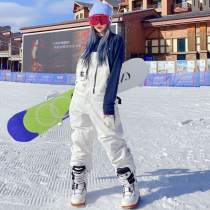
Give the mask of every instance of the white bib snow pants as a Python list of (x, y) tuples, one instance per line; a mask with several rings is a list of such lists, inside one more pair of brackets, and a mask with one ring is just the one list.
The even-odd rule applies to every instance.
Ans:
[[(71, 149), (71, 159), (70, 163), (71, 167), (85, 165), (88, 171), (92, 170), (92, 151), (94, 135), (94, 126), (97, 132), (99, 140), (106, 151), (109, 159), (116, 171), (119, 168), (129, 167), (131, 170), (135, 169), (135, 166), (131, 152), (126, 143), (122, 138), (123, 132), (118, 109), (117, 98), (115, 102), (115, 117), (112, 116), (104, 118), (103, 109), (103, 101), (107, 85), (107, 80), (110, 73), (108, 62), (107, 59), (107, 65), (104, 64), (97, 69), (97, 62), (96, 58), (97, 52), (91, 52), (91, 61), (89, 66), (88, 73), (86, 73), (87, 69), (81, 62), (81, 60), (78, 61), (76, 72), (76, 84), (69, 110), (70, 114), (70, 121), (73, 131), (71, 138), (73, 143)], [(95, 84), (95, 92), (93, 90)]]

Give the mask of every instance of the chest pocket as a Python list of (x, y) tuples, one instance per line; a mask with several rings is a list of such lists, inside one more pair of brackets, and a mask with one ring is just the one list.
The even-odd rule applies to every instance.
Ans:
[(77, 90), (81, 92), (84, 92), (85, 90), (85, 80), (86, 74), (84, 65), (81, 59), (78, 62), (77, 68), (76, 71), (76, 77), (75, 86), (75, 90)]

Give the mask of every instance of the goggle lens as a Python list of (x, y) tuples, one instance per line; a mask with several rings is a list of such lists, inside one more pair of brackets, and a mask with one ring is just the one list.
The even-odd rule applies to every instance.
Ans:
[(91, 26), (95, 26), (99, 23), (98, 22), (102, 25), (105, 25), (109, 23), (109, 16), (107, 15), (92, 15), (94, 16), (90, 16), (89, 19), (89, 23)]

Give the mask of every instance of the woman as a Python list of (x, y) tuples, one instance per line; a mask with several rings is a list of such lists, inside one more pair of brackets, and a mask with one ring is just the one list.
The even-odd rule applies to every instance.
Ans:
[(76, 74), (76, 84), (70, 107), (70, 118), (71, 126), (74, 130), (71, 136), (73, 144), (71, 148), (72, 155), (70, 164), (72, 168), (72, 187), (73, 193), (71, 199), (72, 206), (80, 206), (85, 204), (87, 180), (87, 172), (92, 171), (92, 150), (94, 134), (94, 126), (97, 132), (99, 140), (106, 151), (108, 156), (123, 187), (123, 191), (122, 208), (133, 208), (137, 206), (140, 196), (135, 173), (135, 166), (131, 152), (126, 143), (122, 138), (123, 132), (118, 109), (117, 98), (117, 91), (120, 72), (123, 61), (124, 50), (122, 37), (111, 32), (110, 26), (112, 21), (112, 8), (106, 3), (99, 1), (94, 4), (90, 12), (89, 18), (89, 22), (91, 26), (89, 37), (85, 50), (80, 57), (77, 65)]

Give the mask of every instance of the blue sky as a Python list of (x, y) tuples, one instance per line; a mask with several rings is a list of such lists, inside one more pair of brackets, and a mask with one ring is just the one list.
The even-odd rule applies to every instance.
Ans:
[[(12, 27), (12, 32), (18, 32), (21, 27), (33, 26), (54, 23), (62, 21), (73, 20), (74, 18), (73, 8), (74, 4), (74, 0), (0, 0), (0, 26), (4, 26), (9, 25)], [(80, 0), (78, 1), (89, 3), (93, 3), (97, 0)]]

